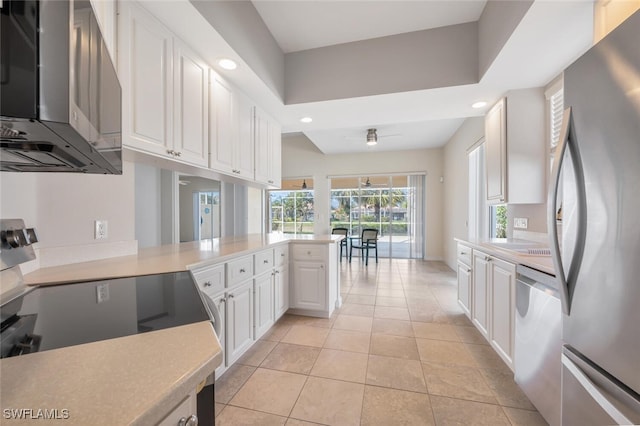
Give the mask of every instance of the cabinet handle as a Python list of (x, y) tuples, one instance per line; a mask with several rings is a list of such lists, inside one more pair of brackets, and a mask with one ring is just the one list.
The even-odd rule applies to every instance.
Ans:
[(212, 286), (211, 282), (210, 281), (206, 281), (205, 283), (204, 281), (204, 287), (208, 287)]
[(320, 268), (323, 269), (324, 269), (324, 265), (320, 265)]
[(268, 183), (272, 184), (275, 182), (273, 180), (269, 180)]
[(281, 253), (281, 257), (285, 257), (285, 254), (283, 253)]
[(178, 157), (180, 157), (182, 153), (180, 152), (175, 152), (175, 155)]
[(234, 295), (233, 294), (229, 294), (228, 297), (229, 299), (233, 299), (234, 297)]
[(492, 260), (493, 259), (489, 256), (485, 256), (484, 260), (488, 262)]
[(471, 269), (469, 268), (467, 269), (466, 270), (467, 273), (471, 273)]
[(192, 415), (187, 418), (183, 417), (179, 420), (178, 425), (179, 426), (198, 426), (198, 419), (196, 415)]
[(461, 254), (459, 255), (466, 255), (467, 253), (463, 251), (459, 253)]
[(223, 304), (224, 303), (226, 303), (227, 299), (223, 297), (223, 298), (220, 299), (218, 305), (219, 306)]
[(238, 271), (241, 273), (245, 273), (246, 272), (244, 268), (242, 268)]
[(262, 262), (265, 264), (268, 264), (269, 263), (268, 259), (266, 259)]
[(273, 273), (277, 274), (281, 273), (277, 270)]
[(171, 149), (169, 149), (165, 152), (167, 152), (167, 154), (174, 155), (175, 153), (175, 151)]

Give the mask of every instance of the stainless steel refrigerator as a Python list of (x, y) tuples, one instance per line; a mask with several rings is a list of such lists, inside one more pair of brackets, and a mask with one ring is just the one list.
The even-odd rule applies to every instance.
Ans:
[(561, 235), (550, 231), (552, 248), (563, 308), (562, 333), (564, 344), (562, 358), (562, 424), (566, 426), (581, 425), (640, 424), (640, 12), (636, 12), (564, 71), (564, 87), (565, 110), (561, 141), (557, 149), (548, 203), (550, 230), (556, 230), (556, 221), (560, 208), (562, 216)]

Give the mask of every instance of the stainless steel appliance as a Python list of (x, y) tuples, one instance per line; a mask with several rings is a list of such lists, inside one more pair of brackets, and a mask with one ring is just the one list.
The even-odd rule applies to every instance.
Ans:
[(522, 265), (517, 265), (516, 297), (515, 338), (515, 380), (548, 423), (553, 426), (559, 425), (561, 421), (559, 404), (561, 393), (561, 354), (562, 350), (561, 329), (561, 305), (556, 286), (555, 277)]
[(640, 210), (640, 50), (640, 12), (636, 12), (606, 37), (570, 66), (564, 73), (564, 96), (566, 108), (561, 139), (556, 155), (548, 203), (548, 229), (556, 230), (557, 191), (562, 186), (562, 239), (554, 232), (549, 233), (563, 310), (562, 401), (562, 425), (640, 424), (640, 284), (640, 222), (637, 217)]
[(14, 0), (0, 2), (2, 48), (0, 50), (0, 171), (45, 172), (53, 171), (116, 174), (122, 174), (121, 141), (121, 90), (116, 73), (90, 2), (79, 0), (66, 1), (58, 0)]

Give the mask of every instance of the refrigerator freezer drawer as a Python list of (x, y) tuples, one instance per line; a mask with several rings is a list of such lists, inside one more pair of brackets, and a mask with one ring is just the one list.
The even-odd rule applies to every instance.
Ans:
[(622, 387), (569, 349), (565, 346), (562, 357), (562, 426), (612, 425), (631, 425), (640, 424), (640, 400), (628, 390)]

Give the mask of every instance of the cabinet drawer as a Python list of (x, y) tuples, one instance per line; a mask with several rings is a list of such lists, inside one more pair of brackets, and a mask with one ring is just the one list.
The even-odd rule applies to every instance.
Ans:
[(265, 272), (269, 271), (273, 269), (274, 261), (274, 250), (267, 250), (254, 254), (254, 267), (255, 275), (259, 275)]
[(312, 260), (325, 261), (325, 245), (318, 245), (306, 244), (304, 245), (297, 245), (293, 247), (293, 256), (295, 260)]
[(227, 265), (227, 287), (231, 287), (242, 282), (247, 279), (251, 278), (254, 274), (253, 269), (253, 256), (247, 256), (228, 262)]
[(457, 259), (461, 262), (468, 266), (471, 266), (471, 259), (472, 249), (469, 247), (462, 244), (458, 243), (457, 248)]
[(224, 264), (215, 265), (206, 267), (193, 271), (193, 275), (200, 290), (211, 296), (213, 296), (223, 291), (225, 286), (224, 271)]
[(283, 266), (288, 264), (289, 250), (289, 249), (288, 245), (284, 245), (277, 247), (274, 250), (275, 254), (274, 255), (275, 257), (274, 261), (275, 267), (278, 267)]

